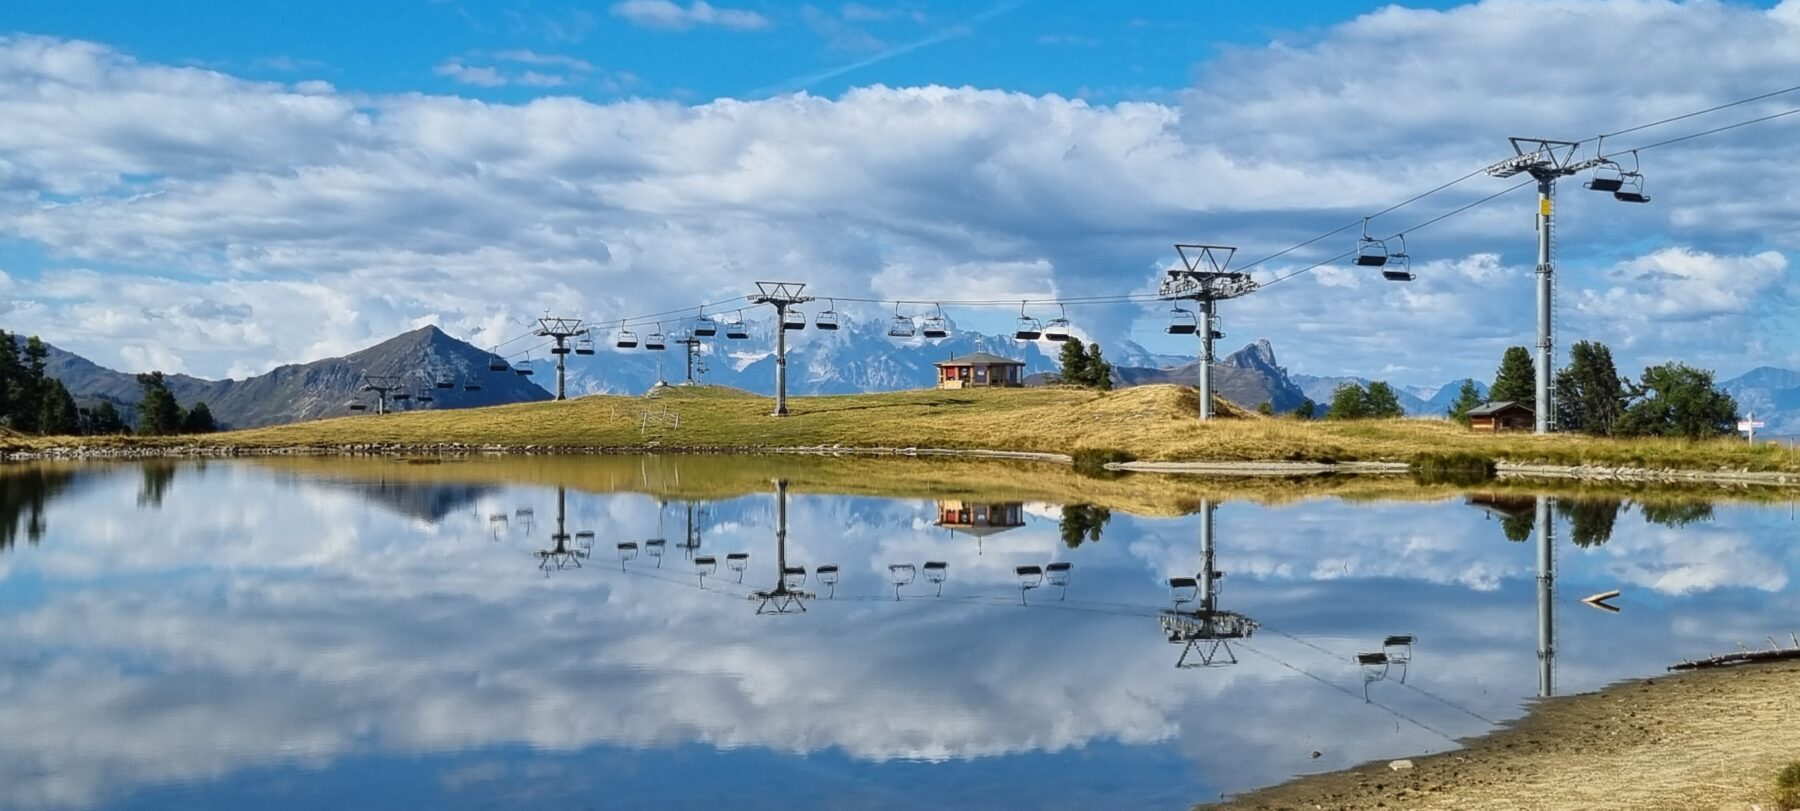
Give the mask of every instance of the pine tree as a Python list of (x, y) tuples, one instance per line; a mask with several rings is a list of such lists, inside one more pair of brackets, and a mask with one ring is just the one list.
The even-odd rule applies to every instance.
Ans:
[(185, 418), (180, 407), (167, 387), (163, 372), (155, 371), (138, 375), (137, 379), (143, 391), (143, 397), (139, 404), (140, 411), (138, 433), (142, 435), (168, 435), (178, 433)]
[(80, 430), (80, 422), (78, 410), (72, 396), (59, 380), (48, 377), (42, 387), (42, 399), (36, 422), (40, 434), (47, 435), (64, 436), (77, 434)]
[(1457, 397), (1448, 410), (1447, 415), (1450, 419), (1466, 427), (1470, 425), (1472, 421), (1467, 412), (1482, 404), (1482, 399), (1475, 382), (1471, 379), (1465, 379), (1459, 389)]
[(182, 433), (189, 434), (215, 433), (218, 429), (208, 407), (204, 401), (197, 401), (192, 409), (185, 416), (182, 427)]
[(1345, 383), (1336, 389), (1326, 415), (1327, 420), (1347, 420), (1360, 419), (1366, 416), (1367, 393), (1361, 385), (1356, 383)]
[[(1103, 391), (1109, 391), (1113, 388), (1112, 379), (1112, 365), (1103, 359), (1101, 346), (1097, 342), (1088, 344), (1086, 378), (1085, 385)], [(1069, 343), (1079, 343), (1073, 340)]]
[(1264, 400), (1258, 404), (1256, 409), (1257, 413), (1267, 416), (1273, 414), (1273, 409), (1272, 402), (1268, 400)]
[(1083, 386), (1087, 385), (1088, 371), (1090, 362), (1083, 344), (1076, 339), (1063, 342), (1060, 352), (1060, 376), (1062, 383), (1068, 385)]
[(20, 365), (11, 387), (11, 427), (21, 432), (36, 433), (40, 431), (39, 421), (44, 400), (47, 347), (38, 337), (34, 336), (27, 340)]
[(1309, 398), (1305, 398), (1293, 413), (1298, 419), (1311, 420), (1315, 418), (1317, 411), (1317, 404)]
[(1489, 398), (1492, 402), (1511, 401), (1529, 405), (1535, 402), (1535, 365), (1527, 348), (1520, 346), (1514, 346), (1507, 349), (1497, 370), (1495, 380), (1490, 387)]
[(1404, 416), (1404, 412), (1392, 387), (1386, 381), (1373, 381), (1367, 388), (1364, 394), (1363, 415), (1370, 418), (1396, 418)]
[(1716, 388), (1712, 372), (1676, 362), (1646, 369), (1641, 379), (1633, 388), (1633, 401), (1618, 422), (1617, 432), (1626, 435), (1674, 436), (1697, 439), (1734, 433), (1738, 405), (1730, 395)]
[(119, 412), (112, 402), (104, 400), (87, 412), (87, 424), (84, 432), (91, 435), (113, 435), (126, 433), (127, 429)]
[(20, 370), (18, 348), (13, 337), (4, 330), (0, 330), (0, 425), (10, 425), (14, 406), (16, 383)]
[(1556, 413), (1559, 428), (1566, 431), (1579, 431), (1608, 437), (1614, 433), (1625, 403), (1625, 383), (1618, 374), (1608, 347), (1598, 342), (1577, 341), (1571, 348), (1571, 363), (1555, 375)]

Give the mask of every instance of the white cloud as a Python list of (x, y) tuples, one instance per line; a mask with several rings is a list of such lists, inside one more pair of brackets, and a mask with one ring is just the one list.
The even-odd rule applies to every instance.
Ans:
[[(166, 341), (183, 368), (202, 374), (311, 359), (313, 351), (380, 340), (423, 316), (489, 343), (496, 328), (552, 306), (602, 318), (685, 306), (735, 293), (753, 276), (779, 271), (844, 297), (973, 298), (1052, 289), (1069, 296), (1149, 291), (1177, 239), (1234, 242), (1252, 260), (1458, 176), (1495, 158), (1515, 131), (1575, 137), (1768, 89), (1770, 76), (1800, 72), (1794, 9), (1639, 1), (1492, 0), (1443, 12), (1387, 8), (1304, 39), (1236, 49), (1200, 67), (1198, 83), (1175, 104), (1132, 102), (1101, 107), (1069, 98), (966, 88), (858, 88), (832, 99), (804, 95), (687, 105), (667, 101), (546, 98), (513, 105), (421, 94), (362, 96), (318, 84), (257, 83), (214, 71), (143, 63), (101, 45), (33, 37), (0, 38), (0, 227), (50, 254), (49, 272), (17, 274), (8, 297), (13, 325), (120, 365), (119, 343)], [(1795, 357), (1800, 339), (1770, 320), (1769, 303), (1792, 300), (1786, 253), (1800, 243), (1800, 143), (1789, 119), (1643, 154), (1656, 203), (1627, 207), (1566, 182), (1558, 206), (1564, 337), (1631, 343), (1623, 369), (1676, 357), (1725, 371)], [(1525, 190), (1418, 231), (1419, 222), (1503, 187), (1478, 176), (1440, 195), (1372, 222), (1377, 234), (1405, 229), (1420, 281), (1394, 286), (1337, 265), (1298, 277), (1221, 308), (1231, 335), (1271, 338), (1290, 369), (1321, 374), (1414, 368), (1418, 384), (1486, 373), (1505, 345), (1528, 342), (1531, 331), (1531, 202)], [(439, 68), (458, 81), (621, 92), (633, 82), (575, 58), (526, 50), (460, 55)], [(116, 293), (141, 286), (168, 300), (204, 299), (252, 306), (264, 331), (253, 348), (208, 342), (198, 328), (167, 332)], [(1167, 308), (1122, 306), (1070, 310), (1103, 343), (1160, 320)], [(1264, 281), (1351, 248), (1350, 231), (1257, 267)], [(1677, 300), (1699, 305), (1706, 318), (1652, 330), (1633, 326)], [(1635, 144), (1763, 112), (1754, 106), (1621, 139)], [(619, 4), (639, 11), (718, 20), (732, 10), (696, 3)], [(1729, 59), (1618, 60), (1618, 52), (1707, 53), (1717, 41), (1736, 42)], [(74, 312), (110, 312), (107, 342), (67, 334)], [(63, 296), (73, 267), (102, 268), (125, 281)], [(268, 296), (280, 284), (318, 285), (338, 298)], [(1151, 341), (1150, 349), (1189, 352), (1190, 344)]]
[(770, 24), (767, 18), (755, 11), (717, 7), (703, 0), (694, 0), (685, 6), (673, 0), (624, 0), (611, 5), (611, 13), (642, 27), (682, 30), (697, 26), (716, 26), (739, 30), (754, 30), (766, 28)]

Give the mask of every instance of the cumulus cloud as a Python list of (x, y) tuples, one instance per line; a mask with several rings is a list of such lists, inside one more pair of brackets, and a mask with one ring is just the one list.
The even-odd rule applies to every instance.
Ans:
[[(52, 257), (44, 274), (14, 275), (9, 328), (33, 330), (104, 362), (125, 364), (117, 346), (154, 341), (202, 375), (310, 359), (317, 348), (376, 341), (425, 316), (485, 344), (513, 336), (505, 327), (549, 307), (598, 318), (692, 306), (776, 270), (842, 296), (985, 298), (1028, 290), (1087, 296), (1151, 290), (1177, 239), (1237, 243), (1246, 262), (1337, 227), (1495, 159), (1511, 133), (1580, 136), (1769, 89), (1768, 77), (1800, 71), (1793, 0), (1773, 10), (1657, 1), (1489, 0), (1444, 11), (1390, 7), (1302, 37), (1234, 49), (1198, 67), (1196, 84), (1174, 103), (1091, 104), (1078, 99), (970, 88), (858, 88), (832, 99), (803, 94), (687, 105), (667, 101), (543, 98), (510, 105), (424, 94), (361, 96), (316, 83), (257, 82), (219, 72), (141, 62), (100, 44), (33, 37), (0, 40), (0, 226)], [(1799, 143), (1777, 122), (1642, 154), (1657, 202), (1627, 207), (1564, 183), (1558, 233), (1566, 336), (1632, 344), (1624, 367), (1676, 358), (1729, 369), (1794, 356), (1796, 342), (1755, 309), (1741, 318), (1730, 308), (1792, 295), (1784, 257), (1800, 240)], [(1402, 382), (1438, 383), (1491, 368), (1501, 349), (1531, 335), (1532, 208), (1527, 190), (1415, 231), (1426, 219), (1500, 189), (1503, 182), (1479, 176), (1370, 224), (1380, 235), (1405, 230), (1420, 281), (1393, 286), (1336, 265), (1294, 277), (1222, 309), (1232, 336), (1272, 338), (1289, 368), (1318, 374), (1403, 369)], [(122, 275), (165, 296), (249, 304), (266, 334), (254, 349), (169, 336), (102, 287), (77, 297), (55, 287), (85, 272)], [(630, 82), (577, 59), (522, 50), (460, 55), (439, 66), (454, 81), (564, 89)], [(1114, 304), (1070, 311), (1102, 342), (1155, 330), (1159, 308)], [(618, 3), (614, 11), (644, 25), (726, 25), (734, 9), (667, 2)], [(331, 290), (339, 312), (264, 310), (257, 292), (290, 283)], [(1353, 231), (1258, 266), (1266, 282), (1349, 249)], [(1692, 296), (1711, 317), (1640, 330), (1632, 320)], [(1730, 59), (1638, 64), (1618, 52), (1704, 53), (1717, 41), (1737, 42)], [(105, 340), (62, 333), (78, 309), (111, 310), (116, 324)], [(1622, 147), (1767, 111), (1761, 104), (1648, 133)], [(1705, 289), (1720, 273), (1738, 273), (1729, 289)], [(1152, 335), (1152, 350), (1191, 351)], [(326, 299), (300, 296), (289, 306), (324, 307)], [(1761, 339), (1758, 359), (1735, 349)]]
[(703, 0), (694, 0), (685, 6), (673, 0), (626, 0), (611, 5), (611, 13), (642, 27), (682, 30), (697, 26), (716, 26), (740, 30), (754, 30), (769, 27), (768, 19), (756, 11), (717, 7)]

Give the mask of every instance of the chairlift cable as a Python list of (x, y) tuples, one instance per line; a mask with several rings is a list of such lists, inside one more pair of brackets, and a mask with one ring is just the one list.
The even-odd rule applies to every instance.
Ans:
[(1792, 108), (1781, 112), (1672, 138), (1622, 151), (1631, 152), (1641, 152), (1705, 136), (1719, 133), (1800, 113), (1800, 108)]
[(1799, 91), (1800, 84), (1782, 89), (1729, 102), (1705, 109), (1682, 114), (1659, 120), (1596, 136), (1602, 139), (1650, 128), (1710, 113), (1745, 104)]

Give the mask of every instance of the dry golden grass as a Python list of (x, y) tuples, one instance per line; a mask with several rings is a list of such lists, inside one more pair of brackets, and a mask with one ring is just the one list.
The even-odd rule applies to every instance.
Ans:
[[(192, 438), (87, 438), (88, 445), (217, 445), (256, 448), (374, 444), (455, 443), (514, 447), (713, 450), (840, 445), (845, 447), (979, 449), (1068, 453), (1082, 449), (1119, 449), (1149, 461), (1404, 461), (1426, 452), (1470, 452), (1512, 462), (1701, 470), (1800, 471), (1800, 456), (1794, 449), (1736, 441), (1614, 440), (1569, 435), (1477, 434), (1445, 421), (1405, 419), (1340, 422), (1307, 422), (1248, 414), (1204, 424), (1194, 419), (1194, 390), (1161, 384), (1105, 393), (1065, 388), (1043, 388), (908, 392), (791, 398), (789, 418), (770, 418), (771, 399), (719, 388), (669, 389), (653, 397), (599, 396), (571, 400), (452, 411), (418, 411), (382, 416), (362, 415)], [(15, 438), (7, 441), (33, 449), (73, 443), (69, 439)]]

